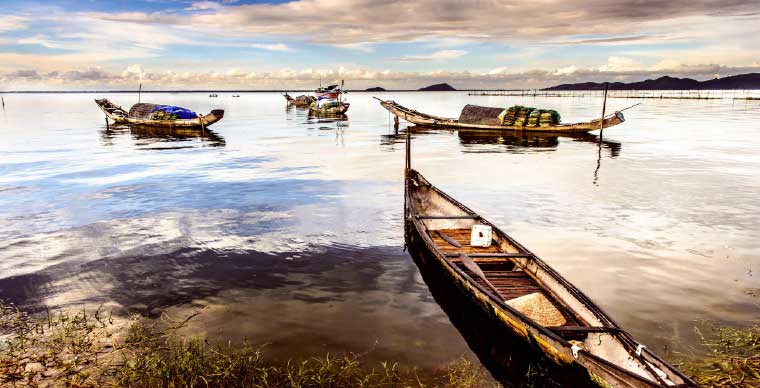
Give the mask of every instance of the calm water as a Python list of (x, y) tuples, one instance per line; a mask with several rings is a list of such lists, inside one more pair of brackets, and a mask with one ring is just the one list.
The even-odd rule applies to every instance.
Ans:
[[(143, 100), (182, 105), (204, 113), (216, 107), (226, 109), (226, 117), (201, 138), (107, 127), (90, 94), (6, 94), (0, 125), (0, 296), (32, 309), (104, 304), (109, 308), (155, 316), (166, 310), (179, 315), (203, 307), (192, 329), (220, 337), (270, 343), (270, 355), (283, 358), (313, 354), (372, 351), (372, 357), (397, 360), (432, 369), (461, 354), (470, 354), (465, 342), (430, 295), (414, 263), (403, 250), (402, 184), (404, 122), (396, 135), (386, 113), (368, 93), (351, 93), (348, 121), (312, 120), (301, 110), (287, 109), (280, 94), (244, 93), (240, 97), (166, 93), (143, 95)], [(629, 122), (605, 131), (600, 152), (598, 134), (572, 137), (526, 137), (510, 134), (473, 135), (447, 131), (413, 130), (413, 165), (435, 184), (496, 223), (575, 283), (642, 342), (665, 356), (695, 344), (693, 326), (703, 319), (739, 327), (760, 317), (760, 196), (760, 101), (708, 100), (645, 100), (643, 105), (625, 112)], [(464, 93), (388, 93), (384, 96), (425, 112), (455, 117), (465, 103), (498, 106), (522, 104), (558, 109), (566, 122), (584, 120), (600, 115), (600, 98), (536, 98), (468, 96)], [(135, 94), (110, 94), (111, 101), (128, 106), (135, 102)], [(612, 98), (609, 108), (618, 109), (638, 101)]]

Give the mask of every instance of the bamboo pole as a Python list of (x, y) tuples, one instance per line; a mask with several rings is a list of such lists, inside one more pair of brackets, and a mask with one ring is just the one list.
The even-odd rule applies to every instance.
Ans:
[(600, 122), (600, 127), (601, 131), (600, 132), (600, 137), (603, 133), (604, 125), (604, 120), (606, 113), (606, 106), (608, 90), (608, 86), (609, 86), (607, 82), (605, 82), (605, 87), (603, 97), (604, 95), (603, 102), (602, 114)]

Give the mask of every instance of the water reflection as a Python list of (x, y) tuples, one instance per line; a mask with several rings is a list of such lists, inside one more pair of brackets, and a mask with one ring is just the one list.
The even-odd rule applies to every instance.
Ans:
[(452, 134), (456, 133), (463, 148), (462, 153), (508, 153), (547, 152), (554, 151), (559, 147), (563, 140), (574, 142), (593, 144), (609, 151), (609, 155), (613, 158), (619, 156), (622, 146), (620, 142), (606, 140), (599, 136), (592, 133), (568, 134), (510, 131), (471, 131), (440, 129), (418, 126), (410, 126), (381, 136), (381, 145), (390, 145), (403, 143), (407, 130), (414, 135), (422, 135), (446, 133)]
[(112, 146), (116, 138), (123, 136), (131, 137), (134, 141), (135, 145), (154, 150), (190, 148), (201, 147), (224, 147), (226, 143), (225, 139), (215, 132), (209, 129), (181, 128), (143, 127), (123, 125), (110, 125), (100, 131), (101, 141), (104, 146)]

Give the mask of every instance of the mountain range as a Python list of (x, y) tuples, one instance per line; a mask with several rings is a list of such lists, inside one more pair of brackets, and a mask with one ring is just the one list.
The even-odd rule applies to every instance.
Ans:
[[(726, 89), (760, 89), (760, 73), (750, 73), (703, 81), (699, 81), (689, 78), (680, 78), (665, 76), (653, 80), (649, 79), (644, 81), (628, 83), (616, 82), (609, 83), (609, 90), (680, 90), (711, 89), (715, 90)], [(605, 83), (588, 82), (583, 83), (563, 84), (543, 89), (544, 90), (603, 90), (605, 87)]]

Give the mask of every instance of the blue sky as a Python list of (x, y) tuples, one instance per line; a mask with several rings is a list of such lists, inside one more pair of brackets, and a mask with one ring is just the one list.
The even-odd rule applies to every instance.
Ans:
[(753, 37), (760, 32), (760, 1), (729, 1), (722, 2), (674, 0), (613, 1), (545, 0), (541, 2), (416, 0), (378, 2), (374, 0), (221, 1), (146, 0), (138, 1), (4, 1), (0, 22), (0, 78), (4, 90), (124, 88), (142, 80), (156, 88), (233, 88), (266, 89), (310, 88), (319, 79), (345, 79), (353, 87), (413, 88), (446, 81), (459, 88), (542, 87), (564, 82), (595, 81), (634, 81), (666, 74), (702, 79), (760, 70), (760, 45)]

